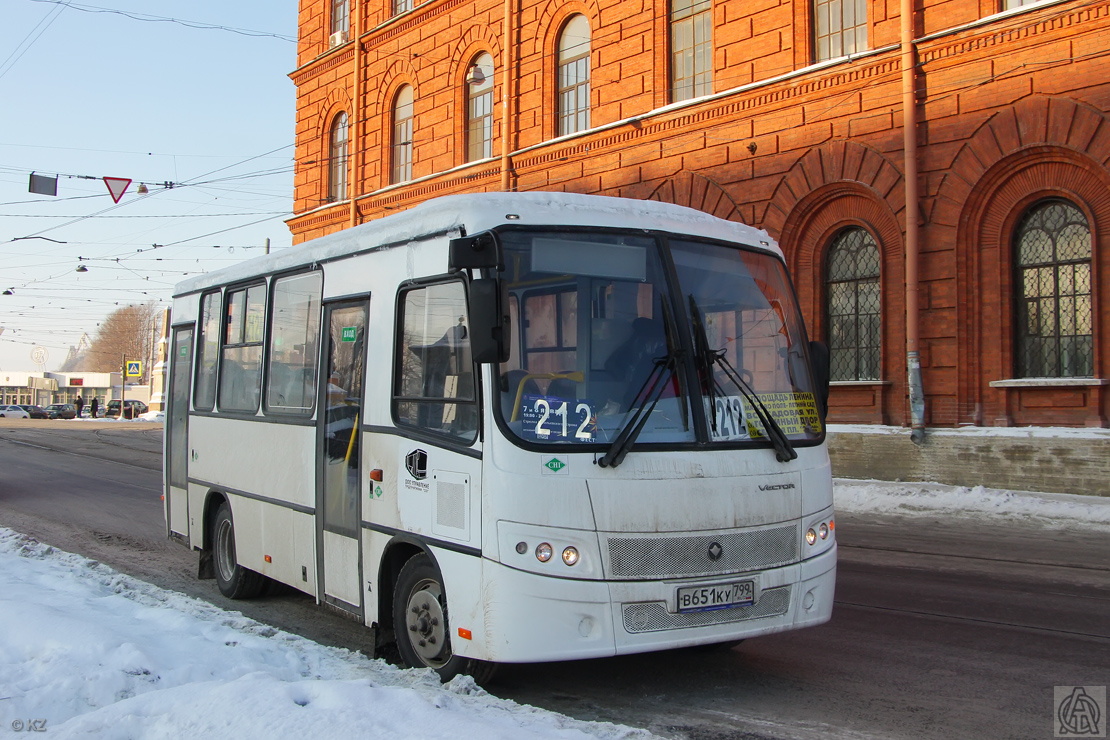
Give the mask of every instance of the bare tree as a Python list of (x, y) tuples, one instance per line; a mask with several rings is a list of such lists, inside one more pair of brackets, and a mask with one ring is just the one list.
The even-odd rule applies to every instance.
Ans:
[(143, 380), (149, 378), (150, 369), (146, 360), (153, 355), (153, 346), (158, 340), (157, 332), (160, 326), (161, 312), (153, 302), (140, 305), (132, 305), (116, 310), (101, 323), (97, 333), (88, 349), (78, 361), (79, 369), (94, 372), (118, 372), (123, 361), (143, 361)]

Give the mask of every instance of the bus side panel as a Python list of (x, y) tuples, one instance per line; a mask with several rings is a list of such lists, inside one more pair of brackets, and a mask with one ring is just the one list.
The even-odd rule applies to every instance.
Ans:
[[(451, 613), (474, 623), (476, 615), (481, 614), (480, 573), (480, 552), (483, 542), (481, 511), (481, 459), (390, 433), (368, 433), (363, 438), (366, 470), (382, 469), (382, 481), (370, 484), (363, 495), (363, 517), (367, 530), (364, 534), (364, 574), (367, 580), (378, 581), (382, 560), (394, 538), (394, 531), (403, 532), (409, 542), (419, 542), (434, 550), (437, 561), (445, 551), (438, 542), (459, 550), (448, 554), (452, 563), (460, 557), (467, 566), (453, 565), (449, 572), (443, 572)], [(367, 604), (366, 622), (380, 621), (377, 598), (370, 598)], [(463, 571), (467, 580), (456, 580)]]
[(190, 478), (204, 482), (217, 490), (240, 492), (313, 511), (315, 506), (315, 427), (193, 415), (190, 420)]

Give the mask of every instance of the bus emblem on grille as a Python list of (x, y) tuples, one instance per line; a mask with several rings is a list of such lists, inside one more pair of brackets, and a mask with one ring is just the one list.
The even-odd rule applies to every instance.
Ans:
[(711, 561), (717, 561), (723, 555), (723, 549), (720, 543), (714, 542), (708, 547), (707, 554)]

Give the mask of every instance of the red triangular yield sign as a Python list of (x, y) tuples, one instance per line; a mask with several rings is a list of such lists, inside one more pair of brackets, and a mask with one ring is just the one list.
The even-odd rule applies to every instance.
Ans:
[(114, 202), (118, 203), (131, 183), (132, 179), (106, 177), (102, 177)]

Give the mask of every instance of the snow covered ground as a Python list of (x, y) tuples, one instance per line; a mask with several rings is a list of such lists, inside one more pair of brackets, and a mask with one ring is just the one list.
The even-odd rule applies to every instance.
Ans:
[[(616, 725), (584, 722), (490, 696), (464, 676), (442, 686), (430, 671), (401, 670), (353, 652), (323, 646), (195, 599), (143, 583), (81, 556), (62, 552), (0, 527), (0, 731), (45, 729), (51, 738), (300, 738), (314, 736), (413, 738), (649, 738), (646, 732)], [(837, 509), (844, 512), (1015, 519), (1054, 528), (1110, 528), (1110, 498), (1047, 495), (939, 485), (838, 480), (836, 490)]]

